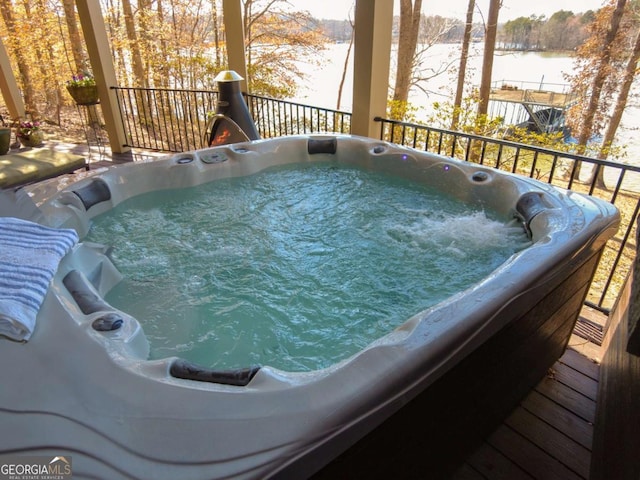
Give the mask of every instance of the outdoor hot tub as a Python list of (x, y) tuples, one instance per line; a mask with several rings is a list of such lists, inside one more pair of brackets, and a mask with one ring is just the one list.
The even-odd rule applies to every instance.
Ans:
[[(27, 342), (1, 340), (0, 424), (6, 433), (0, 439), (0, 454), (71, 456), (76, 478), (337, 478), (446, 477), (547, 372), (566, 347), (605, 244), (618, 228), (618, 214), (612, 204), (503, 172), (370, 139), (336, 135), (308, 135), (255, 141), (177, 154), (154, 161), (117, 166), (74, 183), (41, 202), (28, 220), (78, 236), (79, 241), (60, 259)], [(346, 342), (357, 349), (296, 368), (261, 355), (278, 349), (248, 345), (244, 357), (206, 362), (180, 354), (192, 325), (185, 310), (205, 297), (224, 301), (218, 282), (247, 274), (256, 283), (256, 270), (274, 271), (254, 250), (247, 249), (241, 234), (224, 241), (217, 241), (245, 211), (256, 210), (266, 218), (270, 249), (288, 251), (279, 214), (325, 204), (321, 214), (304, 217), (303, 229), (310, 241), (324, 241), (292, 262), (300, 271), (325, 269), (319, 278), (296, 288), (321, 300), (300, 331), (325, 335), (323, 312), (353, 280), (329, 281), (333, 269), (324, 256), (328, 250), (339, 250), (376, 221), (376, 214), (339, 239), (338, 248), (327, 244), (312, 223), (342, 208), (342, 202), (315, 191), (315, 174), (353, 194), (372, 174), (410, 190), (412, 201), (394, 200), (389, 210), (405, 209), (416, 218), (428, 214), (429, 204), (420, 204), (423, 187), (519, 231), (524, 243), (480, 278), (391, 324), (357, 344), (361, 333), (347, 333)], [(128, 226), (108, 238), (96, 240), (93, 226), (118, 209), (134, 220), (141, 215), (126, 206), (139, 199), (149, 212), (164, 198), (190, 194), (198, 186), (211, 187), (202, 198), (215, 196), (219, 187), (274, 172), (296, 175), (303, 170), (306, 180), (294, 183), (299, 200), (287, 203), (288, 193), (276, 194), (285, 204), (247, 202), (243, 210), (198, 231), (194, 241), (185, 236), (199, 224), (201, 211), (231, 209), (227, 194), (216, 196), (213, 206), (178, 210), (184, 235), (170, 238), (168, 250), (181, 250), (203, 267), (164, 287), (177, 273), (148, 252), (173, 228), (160, 228), (146, 248), (124, 263), (118, 253), (134, 240)], [(259, 336), (262, 312), (256, 315), (252, 299), (264, 290), (279, 289), (278, 281), (245, 290), (242, 298), (204, 318), (213, 325), (242, 311), (255, 325), (254, 338)], [(143, 259), (161, 268), (154, 278), (136, 278), (134, 283), (155, 289), (122, 308), (113, 292), (131, 293), (130, 277), (138, 275)], [(148, 309), (172, 312), (158, 323), (171, 329), (170, 354), (154, 353), (155, 327), (145, 323)], [(202, 355), (235, 349), (234, 327), (229, 327), (226, 342), (219, 333), (196, 332), (195, 337), (212, 337)], [(464, 269), (474, 255), (460, 254), (454, 228), (438, 255)], [(173, 291), (198, 290), (207, 282), (215, 284), (206, 295), (198, 293), (174, 312)], [(349, 327), (376, 295), (367, 293), (359, 306), (341, 309), (344, 326)], [(412, 275), (385, 270), (363, 283), (400, 283)], [(395, 226), (388, 241), (419, 243), (403, 225)], [(342, 263), (368, 255), (375, 232)], [(263, 194), (256, 183), (244, 184), (240, 198)], [(421, 263), (419, 251), (412, 267), (427, 280), (432, 269)], [(362, 213), (348, 206), (335, 217), (360, 218)], [(278, 309), (283, 317), (298, 295), (290, 294)], [(403, 304), (420, 295), (411, 290), (390, 303)], [(428, 238), (434, 229), (429, 223), (419, 239)], [(294, 351), (304, 338), (281, 350)], [(386, 253), (372, 263), (384, 267)], [(239, 227), (252, 227), (251, 219)]]

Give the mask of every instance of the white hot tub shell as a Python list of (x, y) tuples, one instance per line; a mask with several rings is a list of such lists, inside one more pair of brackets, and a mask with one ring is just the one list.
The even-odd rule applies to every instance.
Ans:
[[(543, 375), (565, 348), (605, 243), (617, 230), (618, 214), (613, 206), (596, 199), (481, 166), (354, 136), (310, 135), (257, 141), (173, 155), (153, 162), (121, 165), (72, 184), (41, 204), (38, 221), (49, 226), (75, 229), (82, 240), (61, 262), (38, 315), (35, 332), (26, 344), (0, 339), (0, 426), (0, 457), (12, 454), (72, 456), (74, 477), (164, 479), (259, 478), (327, 478), (351, 471), (370, 476), (420, 471), (427, 475), (451, 471), (481, 436), (489, 432)], [(335, 162), (368, 168), (432, 185), (468, 202), (520, 220), (531, 236), (532, 246), (514, 255), (484, 280), (417, 315), (355, 355), (326, 369), (304, 373), (284, 372), (268, 366), (241, 372), (213, 372), (184, 365), (177, 359), (148, 360), (148, 344), (138, 319), (111, 307), (101, 298), (121, 279), (104, 246), (82, 242), (93, 217), (138, 194), (156, 190), (186, 187), (232, 176), (249, 175), (271, 166), (311, 162)], [(411, 444), (421, 450), (419, 457), (409, 451)], [(96, 331), (95, 323), (108, 326)]]

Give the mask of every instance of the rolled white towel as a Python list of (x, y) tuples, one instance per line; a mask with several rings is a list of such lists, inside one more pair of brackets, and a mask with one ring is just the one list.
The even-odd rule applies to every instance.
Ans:
[(14, 340), (25, 341), (29, 339), (35, 327), (37, 314), (43, 302), (52, 278), (57, 270), (60, 261), (78, 241), (77, 233), (71, 229), (60, 229), (43, 226), (32, 222), (11, 217), (0, 217), (0, 334)]

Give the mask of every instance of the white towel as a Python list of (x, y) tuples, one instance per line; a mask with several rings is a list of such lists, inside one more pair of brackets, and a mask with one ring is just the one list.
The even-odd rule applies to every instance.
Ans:
[(37, 314), (43, 302), (51, 280), (57, 270), (60, 261), (78, 241), (77, 233), (71, 229), (60, 229), (48, 227), (24, 220), (10, 217), (0, 217), (0, 334), (15, 340), (24, 341), (29, 339), (35, 327)]

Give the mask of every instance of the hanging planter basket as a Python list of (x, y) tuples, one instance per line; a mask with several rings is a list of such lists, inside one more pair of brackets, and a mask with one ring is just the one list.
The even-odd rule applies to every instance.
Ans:
[(98, 93), (97, 86), (93, 85), (83, 86), (67, 85), (67, 89), (70, 94), (74, 100), (78, 105), (93, 105), (99, 103)]

